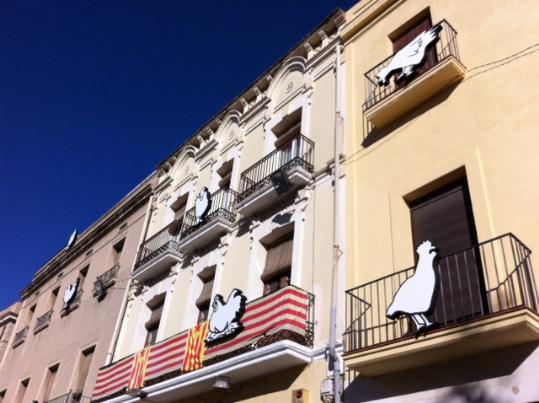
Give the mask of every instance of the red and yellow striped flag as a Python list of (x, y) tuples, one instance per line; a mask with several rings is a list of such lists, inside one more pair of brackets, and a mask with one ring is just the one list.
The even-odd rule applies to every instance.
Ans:
[(206, 348), (205, 339), (208, 333), (209, 325), (208, 321), (204, 321), (190, 329), (188, 334), (183, 363), (183, 367), (182, 368), (184, 372), (189, 372), (201, 368), (204, 358)]
[(146, 347), (146, 348), (134, 355), (134, 361), (129, 380), (128, 389), (139, 389), (143, 387), (146, 375), (146, 371), (149, 359), (150, 351), (150, 347)]

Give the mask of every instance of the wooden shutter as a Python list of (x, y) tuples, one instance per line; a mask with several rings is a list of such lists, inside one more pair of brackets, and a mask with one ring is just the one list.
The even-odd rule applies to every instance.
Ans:
[[(484, 298), (482, 282), (481, 266), (474, 251), (473, 247), (477, 242), (473, 217), (466, 181), (461, 180), (423, 198), (411, 206), (411, 213), (414, 247), (425, 240), (430, 240), (439, 250), (439, 293), (431, 319), (439, 323), (448, 323), (475, 315), (481, 310)], [(458, 252), (457, 256), (452, 254)]]
[(280, 134), (274, 144), (276, 148), (281, 148), (287, 146), (290, 141), (295, 137), (300, 134), (301, 128), (301, 120), (291, 125), (284, 133)]
[(81, 353), (77, 382), (73, 390), (74, 393), (83, 393), (85, 384), (87, 379), (90, 367), (95, 349), (95, 347), (86, 350)]
[(56, 365), (56, 366), (48, 368), (47, 373), (47, 375), (45, 383), (43, 397), (43, 401), (45, 401), (49, 400), (51, 392), (55, 382), (56, 376), (58, 371), (59, 365)]
[(217, 170), (217, 172), (221, 178), (218, 184), (219, 188), (228, 188), (230, 187), (233, 165), (233, 159), (232, 159), (223, 163), (221, 167)]
[(213, 287), (214, 279), (212, 278), (213, 279), (209, 280), (203, 284), (203, 287), (199, 296), (196, 302), (197, 307), (200, 307), (209, 304), (211, 297)]
[(216, 266), (214, 265), (205, 268), (198, 274), (199, 278), (203, 281), (203, 287), (199, 296), (195, 303), (200, 310), (203, 307), (207, 306), (210, 302), (213, 288), (215, 273)]
[[(421, 17), (414, 22), (400, 34), (392, 39), (394, 52), (396, 52), (404, 47), (424, 31), (432, 27), (432, 23), (430, 14)], [(437, 54), (435, 45), (431, 45), (427, 51), (423, 65), (416, 68), (416, 77), (427, 71), (437, 63)], [(406, 83), (400, 83), (396, 86), (402, 86)]]
[(293, 245), (293, 239), (286, 239), (267, 249), (265, 268), (261, 276), (263, 281), (267, 280), (290, 268), (292, 263)]

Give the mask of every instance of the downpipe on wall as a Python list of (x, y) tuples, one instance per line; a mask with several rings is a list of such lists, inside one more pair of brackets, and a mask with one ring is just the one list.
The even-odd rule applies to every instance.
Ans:
[[(336, 49), (335, 88), (335, 113), (334, 136), (334, 189), (333, 212), (333, 249), (331, 297), (329, 338), (327, 355), (328, 369), (333, 372), (332, 385), (333, 396), (326, 395), (322, 394), (324, 402), (331, 402), (340, 403), (342, 400), (342, 387), (341, 358), (338, 354), (336, 349), (337, 337), (337, 315), (339, 276), (339, 262), (342, 252), (339, 243), (339, 236), (341, 229), (339, 224), (340, 216), (341, 194), (339, 182), (341, 174), (341, 165), (340, 161), (341, 151), (341, 147), (343, 142), (342, 131), (343, 130), (341, 108), (341, 90), (342, 86), (341, 61), (342, 44), (337, 44)], [(327, 384), (322, 386), (322, 392), (326, 391), (331, 388)]]

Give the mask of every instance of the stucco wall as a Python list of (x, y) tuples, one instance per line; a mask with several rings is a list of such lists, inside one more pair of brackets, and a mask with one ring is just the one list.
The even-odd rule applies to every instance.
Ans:
[[(9, 346), (0, 373), (0, 390), (7, 389), (5, 401), (13, 401), (20, 382), (25, 379), (31, 378), (23, 401), (37, 400), (43, 401), (43, 386), (47, 369), (59, 362), (59, 368), (49, 399), (69, 392), (73, 388), (76, 378), (81, 351), (95, 345), (95, 350), (83, 392), (83, 396), (91, 396), (98, 369), (103, 363), (107, 354), (125, 290), (125, 286), (134, 262), (144, 223), (147, 206), (144, 202), (128, 219), (111, 230), (95, 243), (84, 253), (61, 270), (62, 275), (49, 280), (28, 298), (23, 301), (15, 333), (26, 325), (25, 319), (31, 306), (37, 304), (26, 340), (20, 345), (14, 348)], [(102, 302), (92, 295), (95, 278), (110, 269), (112, 265), (112, 246), (125, 237), (117, 280)], [(80, 270), (89, 264), (89, 270), (83, 285), (80, 306), (63, 317), (59, 316), (63, 305), (63, 296), (67, 287), (76, 280)], [(53, 308), (52, 318), (48, 327), (34, 335), (35, 320), (48, 310), (51, 291), (60, 285), (60, 291)]]
[[(536, 207), (539, 200), (539, 171), (535, 155), (538, 148), (537, 125), (539, 117), (536, 101), (539, 91), (538, 52), (524, 49), (537, 44), (539, 9), (534, 1), (513, 2), (495, 1), (458, 2), (413, 0), (398, 2), (349, 39), (345, 47), (344, 59), (346, 71), (346, 156), (348, 222), (347, 241), (347, 286), (351, 288), (414, 265), (414, 255), (408, 200), (417, 190), (459, 168), (465, 168), (479, 242), (511, 231), (533, 250), (539, 249), (539, 214)], [(450, 85), (424, 104), (378, 133), (380, 139), (369, 143), (362, 108), (366, 93), (363, 74), (393, 53), (388, 35), (427, 7), (430, 7), (433, 24), (445, 18), (456, 30), (461, 62), (468, 68), (463, 81)], [(468, 364), (456, 363), (451, 371), (462, 375), (450, 377), (446, 371), (431, 371), (425, 382), (414, 372), (402, 376), (415, 381), (411, 387), (387, 387), (392, 382), (400, 383), (397, 376), (371, 380), (352, 377), (354, 388), (349, 401), (366, 401), (391, 397), (396, 401), (436, 400), (446, 395), (448, 385), (473, 383), (477, 388), (487, 388), (486, 396), (505, 401), (526, 401), (539, 399), (539, 389), (535, 386), (531, 368), (539, 366), (539, 352), (531, 348), (520, 363), (503, 374), (483, 372), (484, 383), (469, 375), (471, 370), (460, 372)], [(359, 21), (361, 3), (347, 13), (348, 21)], [(505, 359), (501, 355), (491, 366), (503, 368)], [(361, 394), (362, 387), (377, 392)], [(539, 261), (533, 260), (537, 274)], [(482, 372), (481, 366), (474, 365), (475, 370)]]

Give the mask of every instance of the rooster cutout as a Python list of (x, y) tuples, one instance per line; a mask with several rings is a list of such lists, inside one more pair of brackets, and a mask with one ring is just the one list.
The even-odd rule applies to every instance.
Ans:
[(380, 86), (389, 84), (390, 79), (393, 74), (400, 70), (400, 75), (394, 80), (397, 82), (412, 75), (416, 67), (423, 63), (428, 48), (438, 40), (438, 34), (442, 28), (439, 24), (421, 33), (413, 40), (395, 54), (387, 66), (381, 69), (376, 76)]
[(240, 320), (244, 313), (246, 298), (241, 291), (237, 289), (233, 289), (225, 303), (222, 295), (218, 294), (214, 297), (212, 305), (212, 313), (209, 322), (209, 331), (205, 340), (208, 344), (233, 335), (242, 330), (243, 328)]
[(195, 202), (195, 210), (196, 220), (195, 224), (198, 225), (203, 221), (211, 207), (211, 196), (206, 186), (201, 191), (198, 195)]
[(69, 306), (73, 301), (77, 293), (79, 285), (80, 278), (77, 278), (76, 282), (69, 284), (69, 285), (64, 294), (63, 300), (64, 304), (64, 309), (67, 309)]
[(418, 262), (414, 274), (403, 282), (394, 296), (393, 300), (387, 310), (386, 315), (388, 318), (393, 320), (397, 319), (402, 315), (408, 315), (412, 320), (416, 327), (416, 333), (424, 332), (433, 327), (435, 323), (429, 321), (425, 315), (431, 311), (437, 284), (437, 279), (434, 268), (434, 260), (437, 255), (438, 250), (428, 239), (419, 245), (416, 250), (419, 256)]

